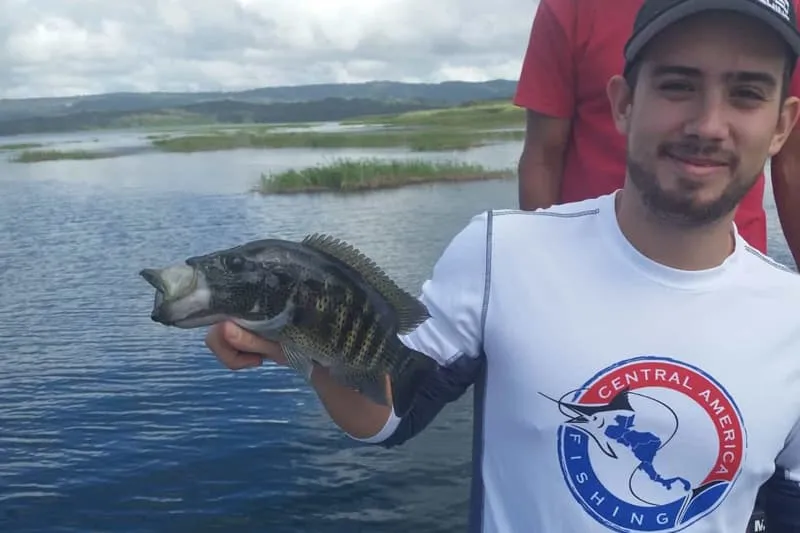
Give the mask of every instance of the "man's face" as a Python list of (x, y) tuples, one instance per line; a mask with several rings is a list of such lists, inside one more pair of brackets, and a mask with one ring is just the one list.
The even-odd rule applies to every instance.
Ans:
[(618, 127), (627, 137), (628, 177), (648, 207), (661, 218), (683, 226), (703, 226), (729, 214), (756, 181), (768, 157), (778, 152), (796, 119), (797, 100), (781, 101), (785, 53), (782, 42), (768, 29), (757, 22), (734, 13), (711, 13), (694, 16), (675, 24), (655, 39), (644, 53), (634, 94), (618, 79), (608, 86)]

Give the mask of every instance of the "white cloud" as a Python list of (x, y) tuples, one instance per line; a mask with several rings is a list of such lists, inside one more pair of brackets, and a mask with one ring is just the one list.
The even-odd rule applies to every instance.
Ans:
[(0, 66), (7, 75), (0, 79), (0, 96), (23, 97), (81, 94), (124, 90), (155, 91), (242, 89), (265, 86), (329, 82), (349, 82), (382, 79), (408, 81), (478, 80), (517, 77), (538, 0), (261, 0), (1, 0), (0, 5)]

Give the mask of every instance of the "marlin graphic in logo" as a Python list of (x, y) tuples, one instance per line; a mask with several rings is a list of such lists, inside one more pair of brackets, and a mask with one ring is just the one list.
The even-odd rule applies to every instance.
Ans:
[(628, 390), (623, 390), (608, 403), (594, 404), (567, 403), (562, 399), (574, 393), (573, 391), (564, 395), (561, 400), (555, 400), (542, 393), (541, 395), (557, 404), (561, 413), (568, 418), (565, 423), (574, 426), (587, 434), (605, 454), (612, 458), (618, 457), (612, 446), (608, 436), (605, 432), (614, 422), (614, 418), (618, 416), (630, 416), (634, 411), (628, 399)]
[[(616, 443), (628, 449), (639, 462), (637, 469), (645, 472), (652, 481), (670, 491), (675, 483), (680, 483), (685, 491), (691, 490), (691, 482), (681, 477), (664, 478), (656, 469), (654, 463), (659, 450), (669, 442), (677, 431), (678, 419), (674, 412), (664, 403), (650, 397), (624, 389), (618, 393), (608, 403), (594, 404), (569, 403), (562, 400), (555, 400), (543, 394), (541, 395), (557, 403), (562, 414), (568, 417), (567, 424), (580, 430), (593, 439), (601, 451), (609, 457), (617, 460), (618, 456), (611, 443)], [(675, 429), (669, 437), (663, 440), (654, 433), (635, 429), (636, 413), (629, 400), (630, 393), (654, 402), (663, 406), (673, 416)]]

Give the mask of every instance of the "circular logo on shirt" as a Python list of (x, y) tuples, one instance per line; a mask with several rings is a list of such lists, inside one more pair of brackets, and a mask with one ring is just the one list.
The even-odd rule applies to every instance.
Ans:
[(683, 529), (712, 512), (726, 497), (740, 472), (746, 448), (746, 434), (740, 412), (727, 391), (709, 375), (690, 365), (667, 358), (641, 357), (616, 364), (603, 370), (577, 390), (566, 393), (559, 400), (548, 396), (556, 404), (566, 420), (558, 429), (558, 452), (563, 475), (573, 495), (590, 515), (609, 528), (622, 532), (673, 532)]

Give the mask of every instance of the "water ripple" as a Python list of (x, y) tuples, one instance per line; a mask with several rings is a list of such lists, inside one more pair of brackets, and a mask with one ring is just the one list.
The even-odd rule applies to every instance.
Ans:
[(153, 297), (137, 270), (269, 235), (296, 238), (315, 231), (330, 232), (354, 242), (415, 294), (446, 242), (476, 213), (488, 207), (509, 207), (517, 204), (514, 182), (420, 187), (362, 195), (330, 195), (263, 198), (249, 194), (227, 194), (220, 182), (230, 176), (237, 190), (267, 157), (261, 152), (191, 156), (132, 156), (97, 163), (6, 165), (0, 173), (0, 326), (0, 391), (0, 530), (18, 533), (151, 532), (295, 532), (336, 533), (373, 530), (389, 533), (410, 531), (449, 532), (464, 528), (470, 475), (470, 397), (448, 407), (424, 434), (398, 451), (358, 446), (337, 431), (314, 396), (296, 374), (272, 365), (236, 373), (223, 369), (205, 349), (202, 331), (169, 330), (148, 320)]
[[(332, 232), (357, 244), (415, 293), (444, 245), (472, 214), (486, 207), (511, 204), (514, 184), (476, 184), (471, 187), (425, 187), (368, 195), (261, 198), (247, 193), (237, 195), (155, 189), (151, 180), (141, 187), (122, 170), (135, 159), (145, 166), (154, 159), (138, 156), (95, 165), (16, 165), (0, 175), (0, 306), (5, 312), (1, 322), (0, 405), (0, 530), (18, 533), (108, 531), (138, 532), (293, 531), (343, 532), (379, 526), (385, 531), (406, 531), (415, 524), (428, 531), (449, 531), (463, 520), (468, 477), (469, 446), (454, 453), (450, 441), (468, 442), (468, 401), (453, 407), (419, 440), (397, 452), (355, 446), (334, 427), (307, 386), (293, 372), (270, 365), (236, 374), (223, 369), (205, 349), (202, 331), (169, 330), (148, 320), (153, 293), (136, 274), (141, 267), (161, 264), (267, 235), (296, 238), (314, 231)], [(125, 187), (113, 188), (91, 172), (124, 177)], [(458, 509), (454, 523), (440, 518), (449, 505)]]

